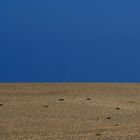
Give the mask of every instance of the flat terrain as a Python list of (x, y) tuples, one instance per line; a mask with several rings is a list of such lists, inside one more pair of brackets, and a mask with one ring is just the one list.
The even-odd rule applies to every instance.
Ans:
[(22, 83), (23, 84), (0, 84), (0, 140), (140, 140), (140, 84), (107, 84), (87, 83), (51, 84), (34, 84), (30, 83), (26, 84)]

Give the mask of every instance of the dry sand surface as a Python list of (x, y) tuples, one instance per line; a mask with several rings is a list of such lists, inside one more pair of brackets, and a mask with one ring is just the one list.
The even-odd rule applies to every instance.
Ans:
[(31, 83), (26, 84), (22, 83), (23, 84), (14, 83), (16, 84), (0, 84), (0, 140), (140, 140), (140, 84), (110, 84), (86, 83), (48, 84), (35, 84)]

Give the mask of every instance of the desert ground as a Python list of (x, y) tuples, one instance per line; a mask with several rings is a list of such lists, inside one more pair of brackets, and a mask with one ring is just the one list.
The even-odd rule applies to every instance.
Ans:
[(116, 83), (59, 83), (35, 83), (4, 83), (0, 85), (0, 140), (140, 140), (140, 84)]

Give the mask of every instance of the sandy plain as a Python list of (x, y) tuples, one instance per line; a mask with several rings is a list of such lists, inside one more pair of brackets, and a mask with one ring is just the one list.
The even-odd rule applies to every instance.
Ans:
[(0, 140), (140, 140), (140, 84), (116, 83), (117, 84), (109, 83), (108, 84), (102, 83), (55, 83), (51, 84), (47, 83), (19, 83), (11, 84), (4, 83), (0, 85)]

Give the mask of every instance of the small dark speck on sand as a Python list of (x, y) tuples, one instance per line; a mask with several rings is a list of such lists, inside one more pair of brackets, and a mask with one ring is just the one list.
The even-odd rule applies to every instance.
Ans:
[(48, 108), (50, 106), (46, 105), (44, 106), (42, 106)]
[(116, 110), (120, 110), (119, 106), (118, 108), (117, 106)]
[(64, 99), (62, 98), (60, 98), (59, 101), (64, 101)]
[(86, 98), (86, 100), (91, 100), (91, 98)]
[(119, 124), (115, 124), (115, 126), (119, 126)]
[(0, 106), (3, 106), (3, 104), (0, 104)]
[(111, 117), (107, 117), (106, 119), (111, 119)]
[(129, 101), (129, 103), (136, 103), (133, 101)]
[(96, 133), (96, 136), (101, 136), (103, 134), (99, 133)]

